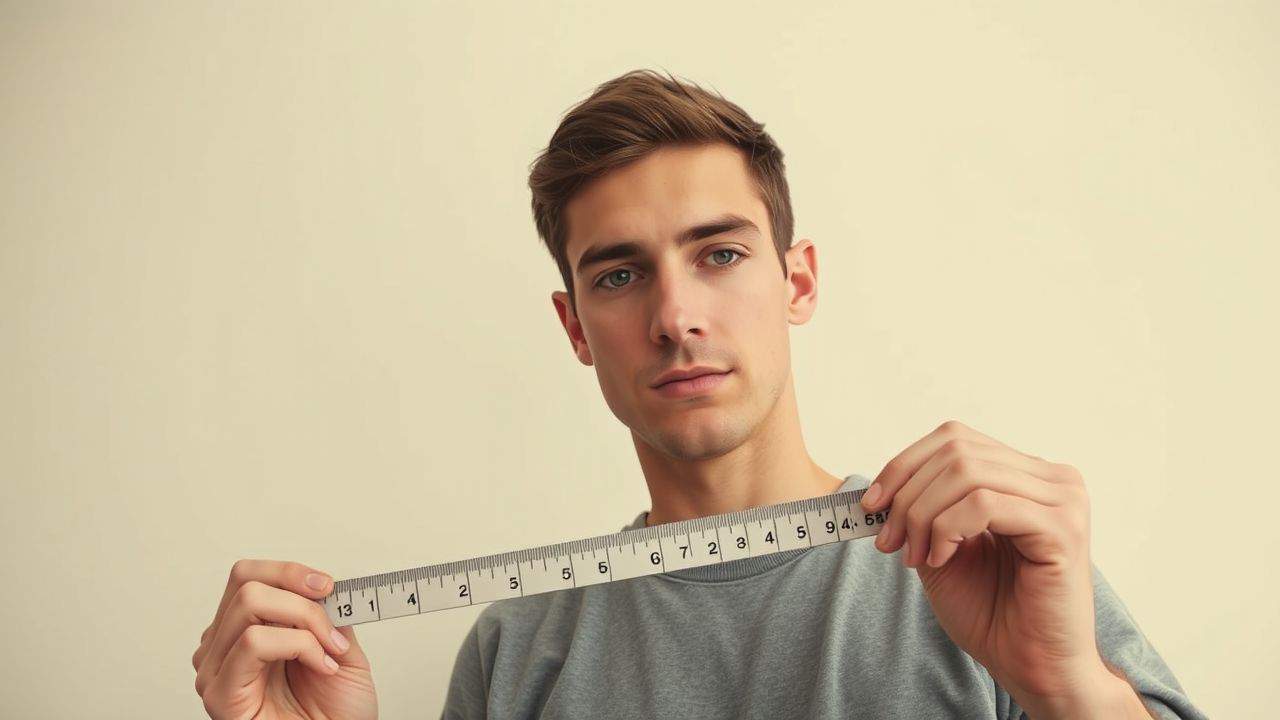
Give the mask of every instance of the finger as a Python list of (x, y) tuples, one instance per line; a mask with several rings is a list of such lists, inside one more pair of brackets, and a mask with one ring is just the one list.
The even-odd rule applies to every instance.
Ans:
[(938, 516), (933, 525), (929, 555), (913, 551), (905, 563), (912, 567), (924, 562), (930, 567), (939, 567), (951, 558), (964, 540), (988, 530), (994, 534), (1007, 536), (1022, 555), (1032, 562), (1052, 562), (1061, 558), (1063, 551), (1069, 549), (1073, 542), (1069, 524), (1064, 522), (1059, 508), (1047, 506), (1025, 497), (1001, 493), (988, 488), (978, 488)]
[(359, 667), (365, 669), (371, 669), (371, 664), (357, 638), (355, 625), (338, 627), (337, 631), (351, 644), (349, 650), (336, 658), (340, 665), (345, 666)]
[[(332, 591), (333, 585), (332, 579), (328, 574), (297, 562), (259, 559), (240, 559), (233, 564), (224, 593), (215, 614), (212, 627), (217, 627), (231, 599), (244, 583), (253, 580), (299, 594), (309, 598), (322, 599)], [(308, 577), (313, 574), (317, 575), (322, 582), (319, 588), (308, 585)]]
[(214, 627), (212, 623), (203, 631), (200, 641), (192, 657), (192, 664), (194, 669), (198, 671), (201, 660), (207, 652), (212, 633)]
[(876, 545), (881, 551), (892, 552), (906, 535), (905, 515), (916, 499), (948, 465), (966, 456), (976, 456), (1011, 461), (1016, 452), (1010, 449), (969, 439), (952, 438), (943, 440), (935, 446), (934, 452), (922, 461), (910, 475), (900, 481), (895, 477), (884, 485), (876, 501), (875, 506), (893, 506), (887, 521), (879, 530)]
[(197, 671), (197, 689), (217, 675), (231, 647), (250, 626), (261, 624), (276, 624), (282, 627), (295, 627), (311, 632), (331, 655), (341, 656), (350, 648), (345, 635), (335, 633), (335, 629), (321, 605), (297, 594), (255, 581), (246, 582), (233, 598), (210, 644), (208, 653)]
[(943, 423), (934, 430), (918, 440), (889, 460), (868, 488), (860, 503), (866, 510), (875, 511), (887, 506), (898, 489), (949, 439), (967, 440), (975, 444), (997, 445), (1001, 444), (956, 421), (951, 420)]
[[(948, 452), (941, 450), (897, 493), (893, 501), (893, 511), (879, 533), (876, 546), (886, 552), (892, 552), (907, 538), (917, 549), (928, 544), (928, 528), (934, 518), (974, 489), (984, 486), (1003, 492), (1025, 496), (1047, 505), (1060, 505), (1066, 499), (1061, 487), (1027, 470), (1005, 463), (1018, 461), (1014, 451), (992, 446), (972, 446), (972, 450)], [(944, 454), (951, 459), (944, 461), (937, 459)], [(936, 469), (936, 477), (926, 477)], [(948, 446), (957, 441), (948, 441)]]
[(209, 697), (205, 697), (206, 707), (220, 708), (230, 705), (234, 693), (258, 678), (268, 663), (283, 660), (298, 660), (307, 668), (323, 675), (334, 675), (338, 670), (338, 664), (325, 653), (313, 634), (300, 629), (253, 625), (241, 634), (227, 655), (225, 663), (208, 687)]
[(900, 518), (904, 520), (902, 536), (912, 549), (911, 556), (921, 562), (927, 556), (931, 546), (935, 522), (945, 511), (976, 491), (983, 488), (1007, 495), (1025, 498), (1049, 507), (1058, 507), (1073, 501), (1067, 489), (1019, 469), (995, 462), (971, 458), (963, 458), (950, 465), (924, 492)]

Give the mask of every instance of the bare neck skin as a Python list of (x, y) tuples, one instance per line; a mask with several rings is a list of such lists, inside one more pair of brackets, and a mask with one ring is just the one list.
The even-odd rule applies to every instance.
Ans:
[(822, 469), (808, 455), (801, 433), (792, 379), (789, 375), (784, 388), (772, 410), (743, 443), (718, 457), (691, 460), (676, 458), (660, 453), (632, 431), (632, 437), (651, 497), (651, 510), (646, 513), (645, 526), (661, 524), (834, 493), (845, 480)]

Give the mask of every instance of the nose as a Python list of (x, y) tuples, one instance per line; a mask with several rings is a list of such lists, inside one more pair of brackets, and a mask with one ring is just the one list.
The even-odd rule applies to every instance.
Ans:
[(706, 332), (705, 306), (703, 288), (695, 277), (677, 271), (657, 272), (657, 276), (652, 282), (652, 309), (650, 337), (658, 345), (668, 342), (678, 347), (686, 342), (686, 335), (705, 336)]

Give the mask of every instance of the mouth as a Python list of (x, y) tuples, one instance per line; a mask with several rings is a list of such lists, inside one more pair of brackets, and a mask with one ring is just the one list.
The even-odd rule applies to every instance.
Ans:
[(678, 398), (709, 394), (724, 384), (725, 380), (734, 372), (730, 370), (720, 373), (707, 373), (685, 379), (670, 381), (652, 388), (663, 397)]

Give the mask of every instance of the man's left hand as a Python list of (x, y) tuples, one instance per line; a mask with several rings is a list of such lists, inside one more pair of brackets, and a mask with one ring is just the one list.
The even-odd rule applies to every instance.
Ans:
[(1111, 693), (1118, 678), (1106, 669), (1096, 645), (1090, 554), (1090, 507), (1081, 472), (1071, 466), (1022, 453), (955, 420), (944, 423), (887, 462), (861, 503), (866, 510), (892, 509), (875, 542), (887, 554), (901, 547), (904, 565), (915, 568), (940, 625), (955, 643), (986, 667), (996, 681), (1022, 703), (1065, 707), (1105, 688)]

